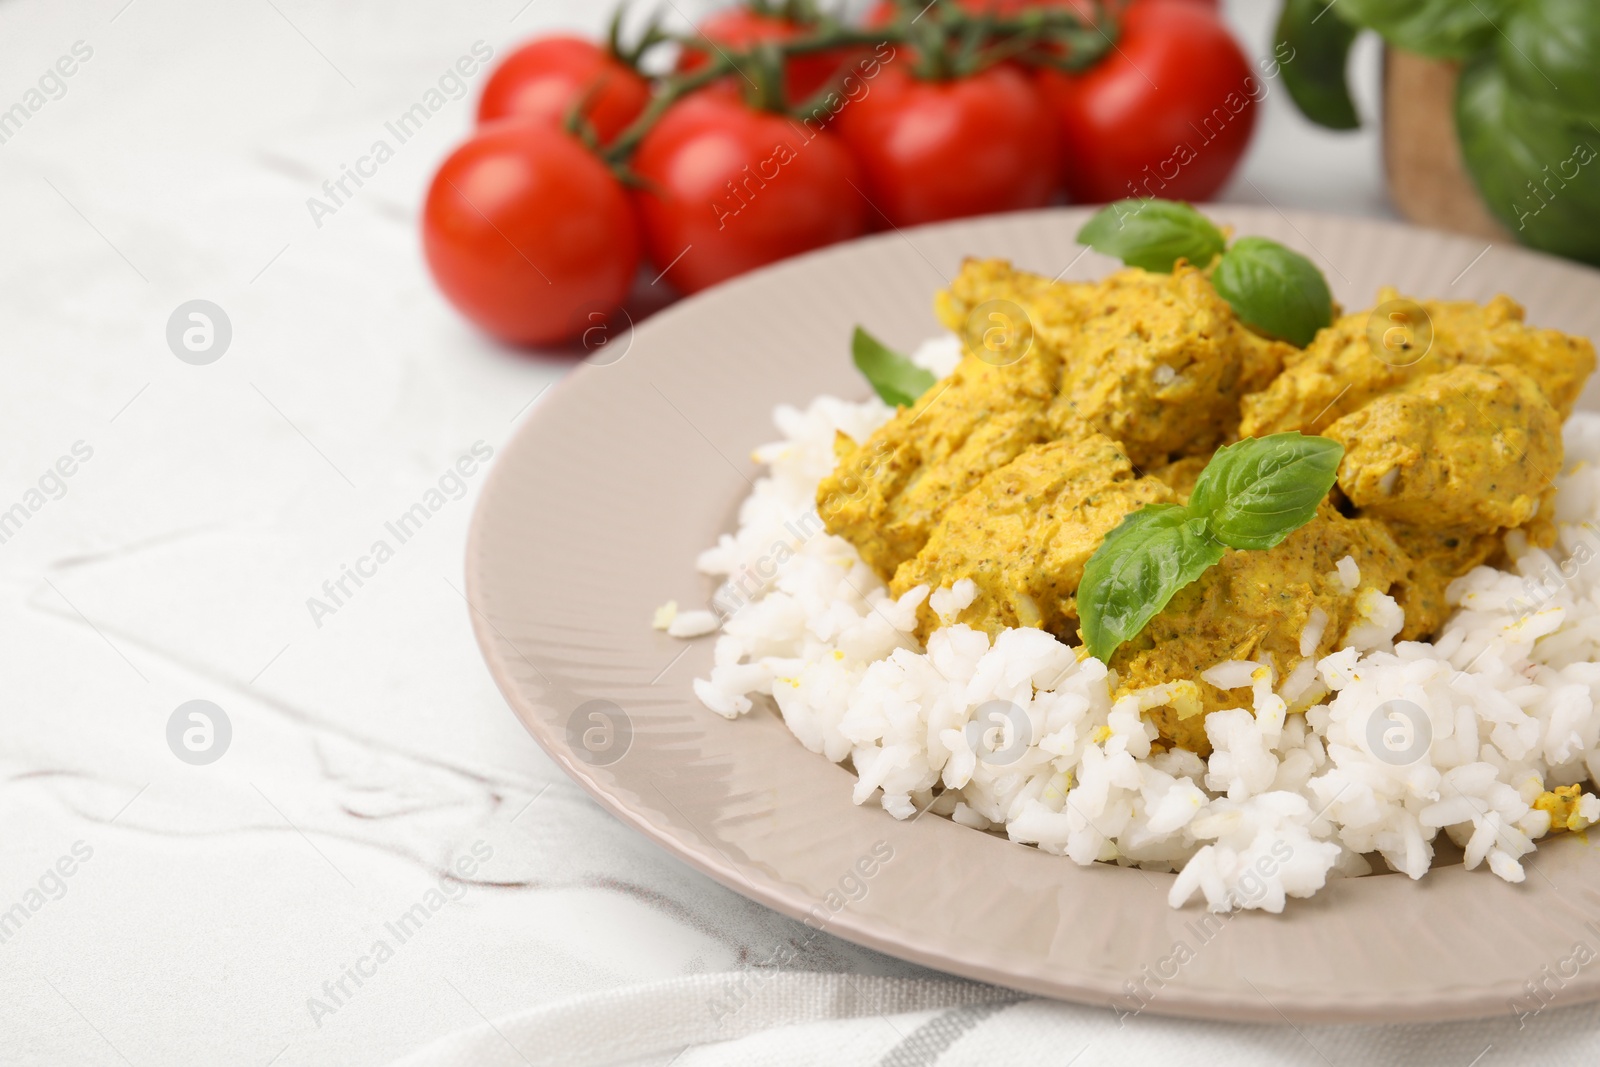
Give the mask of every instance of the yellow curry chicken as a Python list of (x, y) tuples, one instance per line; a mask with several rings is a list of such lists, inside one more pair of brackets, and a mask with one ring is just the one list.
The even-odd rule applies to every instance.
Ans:
[[(1405, 613), (1403, 639), (1426, 639), (1445, 621), (1448, 583), (1501, 553), (1505, 533), (1520, 529), (1533, 545), (1552, 543), (1553, 480), (1563, 464), (1561, 429), (1596, 361), (1589, 341), (1526, 325), (1522, 308), (1503, 295), (1485, 304), (1421, 301), (1433, 334), (1421, 353), (1375, 349), (1369, 311), (1340, 316), (1304, 349), (1264, 339), (1242, 324), (1203, 272), (1180, 261), (1170, 275), (1127, 268), (1093, 284), (1053, 282), (994, 260), (972, 260), (935, 303), (941, 319), (963, 337), (965, 355), (950, 379), (899, 412), (865, 442), (838, 436), (836, 471), (819, 486), (818, 509), (829, 531), (850, 541), (897, 595), (922, 584), (934, 590), (970, 578), (978, 595), (954, 620), (995, 635), (1011, 626), (1041, 627), (1069, 644), (1081, 643), (1075, 595), (1089, 557), (1125, 517), (1149, 504), (1185, 503), (1202, 468), (1220, 445), (1288, 430), (1327, 436), (1345, 447), (1334, 490), (1312, 520), (1269, 551), (1233, 551), (1177, 594), (1138, 636), (1120, 647), (1110, 662), (1124, 691), (1179, 679), (1195, 680), (1201, 700), (1183, 715), (1168, 706), (1150, 712), (1163, 743), (1208, 753), (1201, 712), (1235, 706), (1238, 700), (1200, 680), (1201, 673), (1230, 659), (1270, 662), (1281, 676), (1303, 661), (1301, 638), (1314, 616), (1321, 628), (1313, 659), (1339, 648), (1377, 593), (1393, 596)], [(994, 300), (1019, 310), (1011, 342), (997, 359), (981, 311)], [(920, 638), (940, 623), (925, 600), (919, 619)], [(1385, 289), (1380, 305), (1400, 298)]]

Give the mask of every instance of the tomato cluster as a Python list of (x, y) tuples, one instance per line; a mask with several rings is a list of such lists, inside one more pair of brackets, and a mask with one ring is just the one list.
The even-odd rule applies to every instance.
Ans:
[(635, 52), (573, 36), (542, 37), (509, 54), (487, 81), (478, 110), (479, 130), (441, 165), (427, 196), (423, 230), (426, 258), (441, 290), (467, 318), (506, 342), (536, 345), (568, 341), (622, 307), (643, 261), (680, 292), (691, 293), (768, 263), (874, 230), (1046, 205), (1060, 198), (1094, 203), (1133, 195), (1205, 200), (1226, 181), (1249, 142), (1262, 85), (1208, 0), (958, 0), (921, 19), (922, 4), (884, 0), (859, 27), (817, 14), (807, 0), (751, 0), (706, 19), (681, 45), (674, 74), (655, 80), (639, 72), (639, 55), (668, 37), (653, 26)]

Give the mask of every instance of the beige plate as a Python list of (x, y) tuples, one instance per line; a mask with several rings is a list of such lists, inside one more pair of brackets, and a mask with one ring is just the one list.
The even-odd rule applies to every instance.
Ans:
[[(1173, 876), (1099, 864), (1089, 868), (933, 816), (901, 824), (877, 807), (852, 805), (850, 773), (803, 748), (769, 709), (729, 723), (699, 706), (690, 684), (711, 666), (712, 638), (680, 643), (649, 627), (658, 604), (705, 605), (713, 584), (693, 570), (694, 556), (728, 529), (755, 473), (751, 448), (777, 437), (769, 416), (777, 403), (802, 404), (817, 394), (867, 395), (846, 351), (851, 327), (861, 322), (896, 346), (911, 346), (937, 331), (930, 300), (967, 255), (1008, 257), (1021, 267), (1083, 280), (1101, 276), (1115, 265), (1073, 241), (1086, 212), (1066, 209), (982, 219), (882, 235), (790, 261), (677, 304), (604, 350), (626, 355), (606, 366), (581, 365), (536, 410), (496, 463), (473, 520), (466, 573), (477, 638), (500, 688), (529, 731), (563, 768), (617, 817), (732, 889), (849, 940), (936, 968), (1053, 997), (1134, 1009), (1127, 983), (1141, 982), (1151, 1012), (1244, 1021), (1427, 1020), (1500, 1013), (1546, 965), (1556, 971), (1580, 940), (1600, 945), (1600, 850), (1572, 836), (1541, 847), (1522, 886), (1458, 866), (1438, 868), (1418, 883), (1394, 874), (1339, 881), (1278, 917), (1256, 912), (1218, 919), (1195, 906), (1174, 912), (1164, 901)], [(1381, 283), (1414, 295), (1481, 300), (1503, 290), (1527, 304), (1531, 322), (1600, 337), (1600, 273), (1505, 247), (1374, 221), (1218, 207), (1211, 213), (1243, 234), (1269, 235), (1314, 257), (1346, 307), (1368, 307)], [(1600, 968), (1585, 968), (1564, 986), (1561, 1002), (1600, 998)]]

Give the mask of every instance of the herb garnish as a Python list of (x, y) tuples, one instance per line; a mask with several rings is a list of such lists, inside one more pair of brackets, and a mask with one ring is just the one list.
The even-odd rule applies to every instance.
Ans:
[(858, 325), (852, 338), (852, 351), (854, 363), (884, 402), (892, 406), (910, 407), (938, 380), (932, 373), (916, 365), (906, 356), (889, 348)]
[(1222, 559), (1227, 549), (1270, 550), (1312, 519), (1335, 481), (1344, 446), (1330, 439), (1291, 432), (1244, 440), (1218, 450), (1199, 477), (1188, 505), (1151, 504), (1127, 516), (1106, 538), (1087, 562), (1077, 594), (1082, 636), (1090, 655), (1107, 663), (1121, 644), (1138, 635), (1178, 592)]
[(1225, 236), (1210, 220), (1186, 203), (1154, 199), (1134, 199), (1115, 202), (1094, 215), (1079, 231), (1077, 240), (1106, 255), (1119, 259), (1127, 265), (1159, 273), (1170, 273), (1179, 257), (1203, 269), (1225, 250)]
[(1244, 237), (1234, 243), (1222, 256), (1211, 278), (1213, 287), (1233, 308), (1241, 321), (1268, 337), (1289, 342), (1303, 349), (1332, 319), (1332, 297), (1323, 274), (1306, 257), (1274, 241), (1259, 237)]
[(1121, 259), (1125, 264), (1157, 272), (1170, 272), (1180, 257), (1203, 269), (1216, 262), (1210, 281), (1242, 322), (1263, 335), (1304, 347), (1332, 320), (1332, 297), (1322, 273), (1306, 257), (1264, 237), (1244, 237), (1224, 250), (1224, 236), (1216, 226), (1189, 205), (1156, 199), (1134, 199), (1115, 202), (1095, 214), (1080, 230), (1077, 239), (1103, 253)]

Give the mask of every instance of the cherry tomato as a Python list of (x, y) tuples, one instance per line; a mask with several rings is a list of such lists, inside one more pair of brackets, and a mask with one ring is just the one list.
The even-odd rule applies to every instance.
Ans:
[(586, 116), (594, 126), (602, 142), (607, 142), (639, 116), (650, 100), (652, 90), (646, 80), (599, 45), (575, 36), (553, 36), (535, 40), (509, 54), (489, 78), (479, 103), (478, 120), (480, 124), (512, 116), (562, 123), (573, 106), (586, 101)]
[(1048, 203), (1059, 184), (1060, 158), (1055, 121), (1026, 76), (1005, 64), (967, 78), (944, 82), (919, 81), (902, 65), (883, 67), (869, 93), (840, 110), (835, 129), (862, 163), (872, 204), (896, 227), (964, 216), (1037, 207)]
[[(710, 15), (698, 25), (697, 30), (703, 36), (730, 49), (746, 49), (762, 43), (788, 41), (811, 33), (810, 27), (779, 16), (763, 14), (744, 7), (735, 7)], [(850, 49), (835, 49), (824, 52), (792, 57), (787, 60), (785, 76), (785, 93), (790, 104), (801, 104), (841, 77), (844, 68), (855, 60), (857, 51)], [(678, 71), (687, 72), (703, 67), (709, 60), (707, 52), (685, 47), (678, 60)]]
[(1068, 160), (1063, 182), (1071, 198), (1081, 202), (1102, 202), (1134, 195), (1198, 201), (1210, 198), (1227, 180), (1250, 142), (1257, 114), (1252, 91), (1259, 95), (1260, 85), (1246, 56), (1218, 17), (1192, 0), (1143, 0), (1124, 12), (1118, 48), (1082, 75), (1042, 69), (1036, 81), (1057, 118)]
[(636, 195), (649, 254), (675, 288), (688, 294), (764, 264), (862, 234), (866, 223), (866, 206), (857, 191), (863, 180), (858, 165), (838, 138), (776, 114), (755, 110), (729, 94), (709, 93), (693, 95), (670, 110), (642, 142), (631, 167), (650, 187)]
[(459, 311), (489, 333), (512, 343), (549, 344), (575, 337), (622, 304), (641, 260), (638, 226), (626, 191), (605, 165), (572, 136), (559, 129), (534, 122), (509, 120), (485, 127), (448, 157), (436, 174), (426, 199), (423, 228), (424, 252), (437, 285)]

